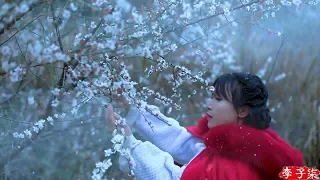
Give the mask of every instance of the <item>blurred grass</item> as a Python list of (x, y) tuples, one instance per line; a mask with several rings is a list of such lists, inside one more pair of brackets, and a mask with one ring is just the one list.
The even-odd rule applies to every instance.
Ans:
[[(280, 38), (276, 39), (270, 36), (270, 39), (258, 41), (250, 38), (246, 40), (242, 39), (241, 43), (249, 44), (246, 46), (238, 46), (237, 50), (239, 59), (239, 63), (244, 65), (244, 70), (253, 73), (257, 73), (264, 65), (266, 60), (270, 55), (272, 58), (271, 65), (267, 66), (266, 73), (263, 79), (271, 78), (267, 85), (270, 93), (270, 107), (272, 110), (272, 116), (276, 122), (275, 129), (287, 140), (294, 146), (301, 150), (304, 154), (306, 165), (320, 168), (320, 127), (319, 129), (320, 120), (320, 62), (318, 46), (313, 46), (312, 42), (308, 46), (304, 43), (293, 43), (294, 38), (285, 38), (285, 43), (280, 50), (278, 58), (276, 60), (276, 53), (279, 49), (281, 42)], [(278, 81), (274, 80), (280, 73), (285, 73), (287, 77)], [(270, 46), (271, 42), (275, 46)], [(275, 63), (274, 68), (271, 66)]]

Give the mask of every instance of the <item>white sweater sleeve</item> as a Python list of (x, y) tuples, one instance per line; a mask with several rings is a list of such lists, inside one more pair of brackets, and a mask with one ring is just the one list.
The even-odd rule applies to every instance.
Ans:
[[(125, 141), (126, 147), (128, 147), (135, 162), (135, 165), (133, 171), (135, 176), (137, 180), (180, 180), (182, 174), (185, 167), (180, 167), (175, 165), (172, 156), (168, 153), (161, 150), (148, 141), (142, 142), (138, 140), (132, 135), (127, 137)], [(120, 156), (119, 164), (121, 171), (129, 172), (123, 168), (127, 168), (125, 162), (120, 159), (125, 157)]]
[[(160, 120), (149, 112), (141, 112), (135, 107), (131, 107), (129, 112), (126, 118), (129, 125), (133, 125), (135, 131), (144, 138), (162, 150), (169, 153), (173, 157), (175, 161), (181, 164), (187, 164), (198, 152), (204, 148), (204, 145), (201, 139), (195, 137), (190, 133), (184, 127), (180, 126), (178, 121), (163, 115), (156, 106), (149, 105), (147, 108), (159, 111), (159, 116), (169, 122), (170, 126), (166, 123)], [(153, 127), (153, 130), (148, 123), (149, 121)]]

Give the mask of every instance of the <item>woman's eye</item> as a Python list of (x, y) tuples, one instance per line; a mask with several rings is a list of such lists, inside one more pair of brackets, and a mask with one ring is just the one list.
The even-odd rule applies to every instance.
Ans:
[(217, 100), (217, 101), (221, 101), (222, 99), (218, 97), (213, 96), (211, 97)]

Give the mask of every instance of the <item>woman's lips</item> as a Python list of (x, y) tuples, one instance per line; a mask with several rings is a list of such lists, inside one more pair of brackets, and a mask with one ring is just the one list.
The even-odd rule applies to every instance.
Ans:
[(207, 115), (210, 119), (211, 118), (213, 117), (211, 115), (207, 113)]

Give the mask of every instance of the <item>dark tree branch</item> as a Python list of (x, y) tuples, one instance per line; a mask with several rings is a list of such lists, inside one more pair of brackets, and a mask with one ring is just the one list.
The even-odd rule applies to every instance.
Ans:
[(39, 0), (34, 2), (33, 3), (29, 8), (29, 10), (27, 12), (20, 14), (14, 19), (10, 22), (5, 25), (4, 28), (0, 29), (0, 35), (4, 34), (5, 30), (9, 29), (17, 22), (22, 18), (28, 13), (31, 11), (37, 6), (43, 3), (45, 1), (41, 1)]

